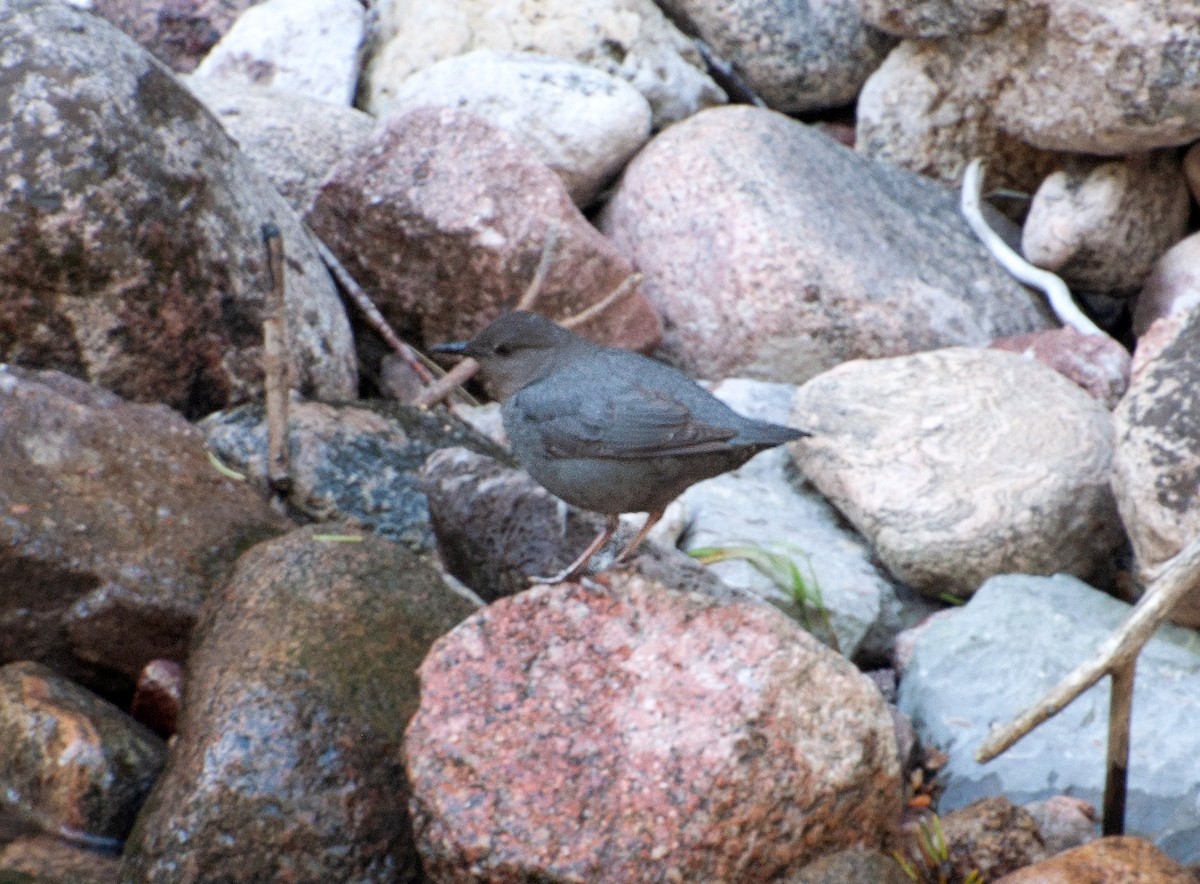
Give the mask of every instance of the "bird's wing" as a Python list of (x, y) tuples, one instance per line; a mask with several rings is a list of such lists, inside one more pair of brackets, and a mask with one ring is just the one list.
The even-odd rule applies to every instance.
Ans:
[(524, 396), (518, 405), (522, 420), (530, 422), (539, 434), (547, 456), (561, 458), (637, 459), (649, 457), (707, 453), (726, 449), (726, 442), (738, 433), (735, 429), (707, 424), (695, 418), (687, 405), (667, 393), (630, 383), (607, 388), (597, 395), (581, 398), (565, 388), (550, 389), (541, 384), (537, 396)]

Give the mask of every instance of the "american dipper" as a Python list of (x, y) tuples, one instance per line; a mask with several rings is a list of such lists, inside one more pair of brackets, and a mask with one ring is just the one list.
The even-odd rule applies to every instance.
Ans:
[(511, 311), (498, 318), (469, 341), (433, 346), (433, 352), (463, 354), (477, 359), (484, 384), (502, 403), (502, 420), (515, 457), (537, 482), (569, 504), (606, 515), (606, 527), (565, 571), (541, 581), (553, 583), (576, 578), (617, 529), (621, 512), (648, 512), (647, 522), (616, 559), (620, 562), (632, 553), (661, 516), (666, 506), (692, 484), (740, 466), (759, 452), (810, 433), (739, 415), (682, 372), (636, 353), (596, 344), (539, 315), (524, 311)]

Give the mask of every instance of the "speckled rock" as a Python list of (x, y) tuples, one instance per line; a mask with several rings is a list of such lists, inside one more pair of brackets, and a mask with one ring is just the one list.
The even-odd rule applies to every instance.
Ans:
[(193, 77), (210, 80), (218, 87), (241, 89), (255, 86), (303, 95), (346, 107), (353, 101), (359, 74), (359, 54), (364, 35), (366, 12), (360, 0), (266, 0), (245, 10), (233, 25), (196, 68)]
[(233, 23), (241, 11), (253, 4), (257, 0), (82, 0), (87, 9), (104, 18), (131, 37), (176, 71), (190, 72)]
[(11, 884), (111, 884), (119, 879), (119, 860), (115, 856), (75, 846), (57, 838), (45, 837), (20, 838), (0, 849), (0, 878)]
[(52, 0), (11, 0), (0, 12), (0, 117), (13, 121), (0, 132), (0, 352), (11, 362), (66, 371), (139, 401), (162, 401), (193, 417), (261, 394), (261, 317), (269, 276), (259, 226), (272, 221), (281, 229), (286, 254), (287, 312), (296, 387), (314, 398), (348, 398), (356, 392), (356, 368), (347, 316), (311, 242), (288, 207), (240, 153), (201, 104), (148, 53), (101, 19)]
[[(1200, 533), (1200, 509), (1196, 492), (1200, 482), (1200, 357), (1200, 310), (1195, 309), (1158, 320), (1139, 341), (1134, 356), (1130, 389), (1114, 413), (1116, 440), (1113, 487), (1142, 577), (1151, 578), (1156, 568), (1181, 550)], [(1200, 594), (1192, 593), (1175, 606), (1170, 619), (1183, 625), (1200, 627)]]
[(1155, 321), (1159, 319), (1193, 311), (1200, 306), (1200, 234), (1193, 234), (1177, 242), (1161, 256), (1152, 269), (1136, 301), (1133, 314), (1133, 331), (1139, 338), (1147, 333)]
[[(427, 457), (440, 447), (465, 445), (496, 456), (501, 453), (493, 444), (444, 411), (421, 410), (397, 403), (379, 404), (373, 408), (304, 402), (291, 405), (289, 425), (292, 490), (288, 501), (311, 518), (323, 520), (349, 518), (387, 538), (420, 549), (433, 549), (433, 538), (428, 507), (417, 476)], [(252, 405), (212, 416), (200, 424), (211, 449), (228, 465), (250, 476), (261, 487), (266, 488), (267, 431), (263, 407)]]
[(857, 848), (851, 848), (821, 858), (806, 866), (796, 874), (783, 880), (780, 884), (849, 884), (853, 882), (870, 882), (874, 884), (911, 884), (911, 879), (907, 877), (894, 858), (878, 850)]
[(866, 22), (887, 33), (902, 37), (927, 39), (989, 31), (1000, 23), (1009, 4), (1006, 0), (857, 0), (860, 13)]
[(797, 392), (791, 424), (808, 428), (815, 434), (790, 449), (804, 475), (869, 539), (882, 562), (898, 579), (934, 598), (945, 592), (967, 598), (988, 577), (1009, 572), (1107, 577), (1122, 536), (1109, 483), (1113, 455), (1112, 422), (1106, 408), (1072, 383), (1040, 363), (1001, 351), (955, 348), (905, 357), (846, 363), (810, 381)]
[(1045, 177), (1062, 164), (1061, 154), (1035, 148), (1003, 130), (993, 111), (1009, 70), (1006, 60), (976, 48), (996, 40), (1012, 41), (1006, 33), (999, 38), (991, 34), (964, 39), (902, 41), (863, 85), (856, 106), (856, 150), (865, 156), (916, 172), (957, 187), (968, 163), (977, 156), (985, 162), (987, 189), (1007, 188), (1031, 194)]
[(1101, 293), (1131, 295), (1141, 288), (1157, 259), (1186, 233), (1190, 204), (1188, 190), (1175, 152), (1163, 151), (1115, 161), (1077, 160), (1046, 178), (1035, 194), (1022, 233), (1022, 250), (1027, 260), (1062, 277), (1070, 287)]
[(1194, 875), (1148, 841), (1130, 836), (1115, 836), (1101, 839), (1052, 857), (1040, 863), (1024, 868), (997, 880), (995, 884), (1098, 884), (1195, 884)]
[(163, 766), (167, 754), (164, 742), (112, 705), (39, 664), (19, 661), (0, 668), (0, 787), (0, 814), (14, 811), (38, 821), (49, 834), (61, 833), (79, 840), (88, 838), (118, 841), (126, 836), (137, 812)]
[(965, 880), (972, 871), (977, 872), (983, 881), (992, 881), (1003, 875), (1046, 858), (1048, 854), (1032, 814), (1001, 795), (981, 800), (943, 815), (941, 821), (949, 856), (950, 879)]
[(368, 140), (375, 126), (375, 120), (361, 111), (298, 95), (268, 90), (236, 90), (201, 79), (188, 78), (188, 86), (218, 118), (225, 130), (298, 214), (307, 212), (324, 178), (343, 156)]
[(358, 542), (322, 541), (320, 528), (309, 527), (253, 549), (242, 558), (234, 575), (206, 612), (204, 630), (191, 659), (182, 720), (169, 764), (140, 816), (125, 853), (122, 881), (135, 882), (218, 880), (232, 882), (416, 881), (421, 878), (407, 821), (407, 789), (400, 749), (404, 729), (417, 703), (416, 667), (433, 641), (475, 608), (450, 590), (430, 562), (378, 537), (360, 534)]
[(707, 76), (705, 63), (695, 44), (670, 23), (652, 0), (440, 0), (435, 4), (398, 0), (385, 0), (380, 5), (380, 45), (370, 61), (364, 80), (365, 107), (377, 115), (386, 116), (397, 86), (416, 71), (442, 59), (483, 48), (505, 51), (527, 51), (581, 62), (628, 81), (646, 97), (652, 109), (655, 127), (660, 128), (726, 99), (723, 91)]
[(853, 845), (879, 846), (899, 818), (899, 771), (890, 717), (876, 688), (844, 659), (820, 645), (783, 615), (761, 604), (724, 604), (621, 573), (606, 591), (574, 585), (542, 586), (496, 602), (435, 644), (421, 668), (421, 704), (405, 739), (415, 827), (425, 869), (434, 880), (687, 880), (751, 882), (777, 880), (824, 853)]
[(674, 19), (688, 23), (688, 31), (703, 38), (723, 60), (731, 64), (767, 106), (788, 114), (830, 108), (851, 103), (869, 74), (879, 65), (895, 40), (865, 23), (854, 0), (830, 0), (814, 3), (803, 0), (663, 0), (660, 4)]
[(1087, 801), (1068, 795), (1054, 795), (1044, 800), (1027, 803), (1024, 808), (1035, 820), (1048, 856), (1089, 843), (1099, 837), (1099, 816), (1095, 807)]
[(1128, 388), (1131, 362), (1130, 353), (1116, 341), (1105, 335), (1086, 335), (1069, 326), (1061, 328), (994, 340), (990, 346), (995, 349), (1006, 350), (1041, 362), (1074, 382), (1110, 410), (1115, 407)]
[(651, 112), (647, 101), (629, 82), (578, 62), (528, 53), (503, 53), (490, 50), (479, 50), (444, 60), (419, 71), (398, 86), (388, 111), (390, 115), (422, 105), (459, 108), (489, 121), (524, 143), (539, 159), (559, 175), (576, 205), (587, 206), (650, 136)]
[(252, 489), (222, 477), (207, 460), (202, 433), (167, 408), (127, 404), (111, 394), (55, 372), (38, 372), (0, 366), (0, 514), (0, 662), (38, 660), (89, 685), (110, 689), (114, 678), (126, 687), (148, 661), (158, 658), (183, 659), (200, 602), (214, 584), (225, 577), (244, 546), (287, 530), (288, 521), (274, 513)]
[(1043, 307), (994, 264), (960, 218), (955, 194), (912, 174), (863, 160), (813, 129), (774, 112), (747, 106), (708, 110), (660, 134), (629, 166), (603, 217), (603, 229), (645, 277), (642, 289), (665, 319), (664, 351), (694, 376), (713, 378), (738, 375), (797, 384), (847, 359), (893, 355), (958, 344), (985, 344), (993, 338), (1051, 326)]
[[(307, 218), (397, 329), (417, 328), (427, 344), (468, 338), (520, 298), (532, 280), (552, 224), (559, 230), (554, 260), (534, 307), (553, 319), (576, 314), (613, 292), (634, 270), (618, 251), (589, 224), (573, 203), (558, 177), (509, 134), (474, 116), (454, 109), (419, 108), (392, 118), (365, 144), (351, 153), (330, 173)], [(636, 288), (578, 329), (585, 336), (639, 350), (654, 345), (660, 334), (659, 319)]]

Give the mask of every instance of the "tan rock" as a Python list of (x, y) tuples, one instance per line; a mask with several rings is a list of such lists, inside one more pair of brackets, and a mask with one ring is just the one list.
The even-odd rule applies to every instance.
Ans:
[(954, 878), (964, 881), (971, 872), (977, 872), (984, 881), (991, 881), (1003, 875), (1044, 859), (1048, 855), (1035, 820), (1030, 813), (1002, 796), (980, 800), (946, 814), (940, 819), (948, 849), (950, 867)]
[(848, 362), (814, 379), (798, 390), (790, 423), (811, 429), (815, 436), (792, 446), (793, 455), (806, 477), (869, 539), (883, 563), (898, 579), (931, 596), (948, 593), (967, 598), (989, 576), (1008, 573), (1104, 576), (1122, 537), (1109, 484), (1112, 459), (1112, 421), (1103, 405), (1041, 363), (1001, 351), (954, 348), (892, 359)]
[(1193, 234), (1176, 243), (1158, 259), (1137, 298), (1133, 314), (1134, 332), (1139, 338), (1148, 333), (1153, 323), (1162, 318), (1192, 311), (1200, 306), (1200, 234)]
[(727, 882), (775, 881), (824, 853), (853, 845), (879, 846), (899, 818), (899, 771), (890, 717), (878, 690), (843, 658), (823, 647), (780, 613), (758, 603), (723, 604), (620, 571), (606, 590), (567, 584), (540, 587), (496, 602), (437, 643), (421, 668), (422, 702), (405, 739), (416, 829), (426, 871), (436, 880), (535, 878), (544, 882), (665, 880)]
[(69, 882), (73, 884), (108, 884), (119, 879), (119, 861), (117, 857), (74, 845), (53, 837), (25, 837), (13, 841), (0, 850), (0, 878), (9, 875), (23, 875), (16, 881), (49, 882)]
[[(376, 300), (376, 304), (396, 328), (417, 328), (428, 344), (469, 338), (506, 308), (515, 306), (534, 276), (552, 226), (557, 228), (557, 244), (551, 269), (532, 308), (554, 319), (577, 314), (617, 289), (634, 271), (618, 250), (587, 222), (567, 193), (560, 178), (507, 133), (470, 114), (451, 109), (418, 108), (389, 120), (372, 139), (348, 155), (329, 175), (308, 216), (309, 223)], [(577, 330), (591, 338), (636, 349), (646, 349), (659, 340), (660, 323), (652, 309), (636, 288)]]
[(925, 39), (988, 31), (1000, 23), (1009, 4), (1004, 0), (857, 0), (864, 21), (888, 33), (902, 37)]
[(1083, 846), (1067, 851), (998, 879), (994, 884), (1194, 884), (1195, 878), (1190, 872), (1148, 841), (1130, 836), (1114, 836), (1100, 839)]

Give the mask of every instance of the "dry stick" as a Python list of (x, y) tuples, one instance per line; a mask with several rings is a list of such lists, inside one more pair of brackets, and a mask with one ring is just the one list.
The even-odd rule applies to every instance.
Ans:
[(319, 255), (326, 266), (342, 286), (348, 296), (356, 305), (369, 323), (416, 374), (423, 384), (430, 384), (434, 382), (434, 375), (422, 361), (420, 355), (404, 342), (398, 336), (361, 287), (327, 246), (309, 229), (316, 244)]
[(271, 284), (267, 297), (263, 326), (263, 362), (268, 445), (266, 472), (269, 486), (277, 495), (286, 496), (291, 487), (290, 465), (288, 447), (289, 365), (289, 346), (285, 313), (285, 286), (283, 245), (279, 229), (274, 223), (262, 225), (262, 236), (267, 253)]
[[(1114, 815), (1123, 811), (1125, 788), (1124, 777), (1128, 764), (1129, 721), (1133, 688), (1133, 674), (1137, 656), (1180, 599), (1200, 584), (1200, 541), (1199, 537), (1161, 566), (1146, 592), (1125, 622), (1106, 639), (1094, 656), (1076, 668), (1034, 704), (1005, 726), (994, 728), (975, 753), (980, 764), (992, 760), (1062, 709), (1107, 674), (1114, 678), (1110, 708), (1109, 744), (1104, 832), (1117, 831), (1124, 823)], [(1122, 782), (1111, 782), (1119, 776)]]
[(534, 275), (526, 290), (518, 301), (515, 310), (531, 310), (542, 289), (556, 253), (559, 242), (559, 224), (553, 220), (548, 227), (539, 262)]
[(590, 306), (579, 313), (560, 320), (560, 324), (568, 328), (574, 328), (588, 321), (609, 307), (613, 303), (633, 290), (642, 281), (642, 273), (633, 273), (626, 277), (618, 287), (601, 300)]
[(960, 210), (981, 242), (1002, 266), (1019, 281), (1042, 291), (1046, 296), (1054, 313), (1064, 325), (1069, 325), (1085, 335), (1106, 335), (1076, 305), (1066, 284), (1057, 275), (1031, 265), (1013, 250), (987, 223), (981, 211), (981, 196), (983, 173), (982, 161), (977, 158), (971, 161), (964, 173), (960, 202)]

